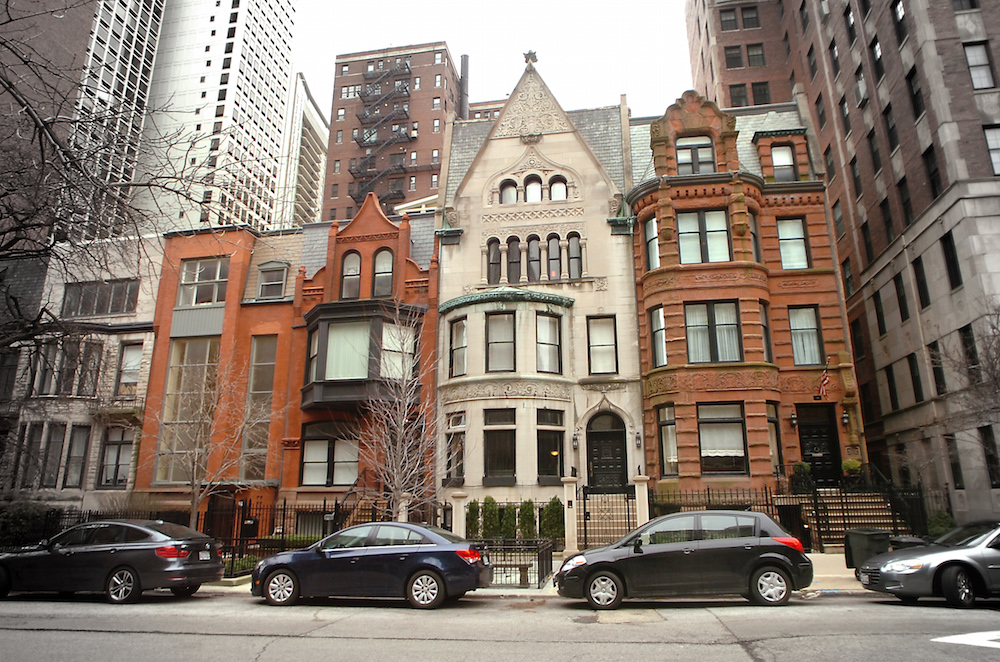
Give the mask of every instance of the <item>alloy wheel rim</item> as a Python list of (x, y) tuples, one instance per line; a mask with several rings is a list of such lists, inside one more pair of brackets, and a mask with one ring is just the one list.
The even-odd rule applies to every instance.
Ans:
[(112, 598), (117, 601), (121, 601), (127, 599), (134, 589), (134, 577), (130, 571), (126, 570), (120, 570), (113, 575), (111, 581), (110, 593)]
[(779, 573), (773, 571), (769, 571), (762, 574), (759, 578), (757, 583), (758, 591), (762, 598), (769, 602), (777, 602), (783, 599), (787, 592), (787, 586), (783, 576)]
[(972, 596), (972, 591), (968, 575), (964, 572), (959, 572), (956, 578), (956, 583), (960, 600), (964, 603), (969, 603)]
[(432, 577), (428, 575), (422, 575), (414, 580), (413, 584), (412, 593), (414, 598), (419, 604), (424, 605), (432, 603), (436, 598), (439, 591), (439, 587), (437, 581)]
[(617, 586), (613, 580), (605, 576), (597, 577), (591, 584), (590, 593), (593, 601), (599, 605), (604, 606), (611, 604), (617, 597), (618, 592)]
[(268, 585), (268, 593), (273, 600), (281, 602), (287, 600), (291, 597), (293, 586), (293, 581), (287, 574), (281, 574), (272, 578)]

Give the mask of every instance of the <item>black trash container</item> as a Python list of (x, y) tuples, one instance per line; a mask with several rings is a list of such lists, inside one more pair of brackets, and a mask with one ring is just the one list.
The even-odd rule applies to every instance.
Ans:
[(889, 551), (890, 547), (890, 532), (885, 530), (870, 528), (859, 528), (855, 529), (849, 529), (845, 532), (844, 545), (846, 566), (850, 568), (860, 567), (865, 561), (879, 554)]

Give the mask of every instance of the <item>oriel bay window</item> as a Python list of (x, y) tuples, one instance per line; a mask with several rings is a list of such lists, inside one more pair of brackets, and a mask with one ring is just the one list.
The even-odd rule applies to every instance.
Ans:
[(484, 414), (484, 486), (514, 485), (516, 464), (516, 409), (485, 409)]
[(540, 409), (536, 411), (537, 419), (537, 459), (538, 483), (542, 485), (561, 485), (561, 478), (563, 471), (562, 449), (564, 436), (564, 412), (558, 410)]
[(305, 486), (348, 486), (354, 483), (358, 476), (358, 464), (359, 452), (357, 439), (341, 430), (333, 423), (317, 423), (305, 426), (302, 439), (302, 460), (300, 485)]
[(680, 212), (677, 215), (678, 231), (678, 246), (681, 264), (724, 262), (731, 260), (729, 226), (726, 212), (721, 210), (714, 211)]
[(702, 474), (727, 473), (748, 473), (743, 405), (738, 403), (727, 403), (725, 404), (701, 404), (697, 405), (700, 450)]
[(467, 370), (467, 318), (453, 320), (450, 324), (449, 367), (449, 375), (452, 377), (462, 376), (466, 374)]
[(326, 361), (323, 377), (326, 380), (367, 379), (369, 375), (370, 321), (366, 320), (332, 322), (328, 325)]
[(658, 235), (657, 218), (654, 216), (644, 221), (644, 238), (647, 266), (647, 270), (659, 268), (660, 264), (659, 256)]
[(487, 314), (486, 319), (486, 372), (511, 372), (515, 370), (515, 355), (514, 312)]
[(737, 306), (737, 302), (706, 302), (685, 305), (686, 334), (688, 349), (688, 359), (690, 363), (738, 362), (742, 360), (742, 350), (740, 340), (740, 326)]

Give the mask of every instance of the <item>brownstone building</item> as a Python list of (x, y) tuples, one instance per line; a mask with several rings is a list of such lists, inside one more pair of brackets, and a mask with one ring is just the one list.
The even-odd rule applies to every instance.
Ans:
[[(750, 80), (769, 82), (771, 102), (795, 101), (807, 116), (828, 187), (827, 200), (836, 231), (839, 260), (873, 470), (900, 485), (918, 483), (949, 490), (952, 511), (961, 521), (1000, 513), (1000, 451), (990, 406), (970, 405), (960, 394), (977, 373), (964, 368), (986, 359), (998, 290), (994, 215), (1000, 202), (1000, 87), (995, 64), (999, 55), (1000, 5), (996, 0), (801, 0), (688, 0), (688, 31), (696, 89), (725, 106), (759, 103), (752, 93), (740, 98), (738, 88)], [(749, 56), (763, 47), (766, 69)]]
[(655, 175), (638, 184), (626, 198), (636, 216), (634, 243), (646, 431), (646, 473), (659, 479), (660, 488), (777, 487), (794, 462), (806, 460), (818, 485), (838, 484), (842, 460), (864, 458), (852, 362), (847, 351), (845, 313), (837, 287), (835, 254), (824, 202), (824, 186), (810, 163), (806, 132), (794, 104), (773, 105), (765, 114), (754, 110), (725, 112), (691, 90), (643, 129), (634, 120), (632, 141), (649, 140)]
[(444, 128), (449, 114), (462, 116), (463, 84), (445, 42), (432, 43), (341, 55), (336, 58), (323, 219), (351, 219), (369, 192), (375, 192), (387, 213), (404, 202), (411, 202), (438, 195), (444, 144)]

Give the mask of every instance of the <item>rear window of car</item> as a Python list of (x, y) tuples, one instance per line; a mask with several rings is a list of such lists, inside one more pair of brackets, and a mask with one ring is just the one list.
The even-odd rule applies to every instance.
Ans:
[(157, 521), (146, 524), (147, 527), (171, 538), (176, 539), (205, 538), (210, 537), (205, 534), (184, 526), (168, 522)]

